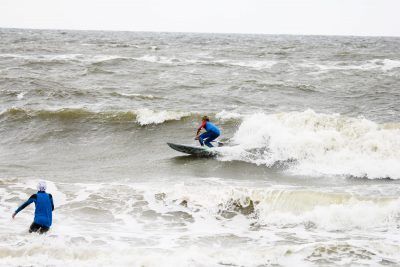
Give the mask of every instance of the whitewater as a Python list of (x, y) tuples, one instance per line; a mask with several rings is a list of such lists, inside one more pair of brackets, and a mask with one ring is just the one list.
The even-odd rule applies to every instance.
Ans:
[[(400, 38), (348, 37), (122, 32), (63, 31), (0, 29), (0, 213), (0, 266), (365, 266), (400, 266), (400, 107)], [(55, 203), (53, 228), (45, 235), (29, 234), (27, 230), (32, 220), (34, 208), (30, 206), (11, 220), (13, 211), (34, 192), (38, 180), (46, 180)], [(216, 158), (198, 158), (184, 155), (170, 149), (165, 142), (195, 145), (194, 135), (204, 114), (223, 130), (221, 139), (226, 145), (219, 148)]]

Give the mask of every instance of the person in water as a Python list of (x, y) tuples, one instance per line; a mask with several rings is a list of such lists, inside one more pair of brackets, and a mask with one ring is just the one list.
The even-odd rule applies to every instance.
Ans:
[[(195, 139), (200, 141), (201, 147), (205, 145), (209, 147), (213, 147), (214, 146), (210, 143), (214, 140), (219, 136), (220, 136), (220, 129), (212, 123), (210, 121), (208, 116), (203, 116), (202, 119), (202, 123), (200, 127), (198, 128)], [(200, 131), (204, 128), (206, 132), (199, 135)]]
[(15, 211), (12, 216), (13, 220), (17, 214), (30, 204), (34, 202), (35, 204), (35, 211), (34, 220), (30, 227), (29, 231), (30, 233), (34, 232), (38, 232), (41, 234), (47, 232), (52, 224), (52, 211), (54, 210), (54, 206), (53, 199), (51, 194), (46, 193), (46, 187), (47, 189), (46, 182), (42, 181), (38, 183), (37, 187), (38, 193), (34, 194)]

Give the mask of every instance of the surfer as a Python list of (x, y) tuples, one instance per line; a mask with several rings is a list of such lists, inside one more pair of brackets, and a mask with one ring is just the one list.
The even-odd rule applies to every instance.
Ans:
[(30, 233), (34, 232), (38, 232), (42, 234), (48, 231), (52, 223), (52, 211), (54, 210), (54, 206), (53, 199), (51, 194), (46, 193), (46, 189), (47, 187), (45, 181), (40, 181), (37, 186), (38, 193), (34, 194), (15, 211), (12, 216), (13, 220), (17, 214), (33, 202), (35, 203), (35, 211), (34, 220), (30, 227), (29, 231)]
[[(208, 116), (203, 116), (202, 119), (202, 123), (200, 127), (199, 127), (197, 131), (195, 140), (199, 140), (201, 146), (204, 146), (204, 144), (209, 147), (213, 147), (214, 146), (210, 143), (214, 140), (219, 136), (220, 136), (220, 129), (212, 123), (210, 121)], [(200, 131), (204, 128), (206, 132), (199, 135)]]

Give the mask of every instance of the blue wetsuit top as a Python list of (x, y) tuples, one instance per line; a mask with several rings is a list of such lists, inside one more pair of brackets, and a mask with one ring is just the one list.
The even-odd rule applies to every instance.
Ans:
[(210, 122), (207, 122), (205, 126), (206, 131), (209, 132), (209, 131), (214, 133), (218, 135), (220, 135), (220, 130), (217, 126)]
[(204, 121), (200, 127), (199, 130), (202, 128), (203, 128), (208, 132), (212, 132), (219, 136), (220, 134), (220, 130), (217, 126), (212, 123), (208, 121)]
[(18, 208), (15, 212), (16, 213), (20, 212), (22, 210), (33, 202), (35, 203), (35, 210), (34, 223), (35, 223), (42, 226), (49, 227), (51, 226), (52, 222), (52, 212), (54, 209), (54, 205), (52, 195), (42, 191), (38, 191), (37, 194), (33, 194), (29, 199)]

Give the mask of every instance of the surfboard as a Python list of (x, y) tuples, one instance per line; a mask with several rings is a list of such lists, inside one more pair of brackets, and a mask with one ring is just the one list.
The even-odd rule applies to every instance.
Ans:
[(169, 147), (170, 147), (175, 150), (186, 154), (194, 155), (204, 157), (211, 157), (216, 155), (216, 153), (212, 148), (197, 146), (185, 145), (181, 144), (167, 143)]

